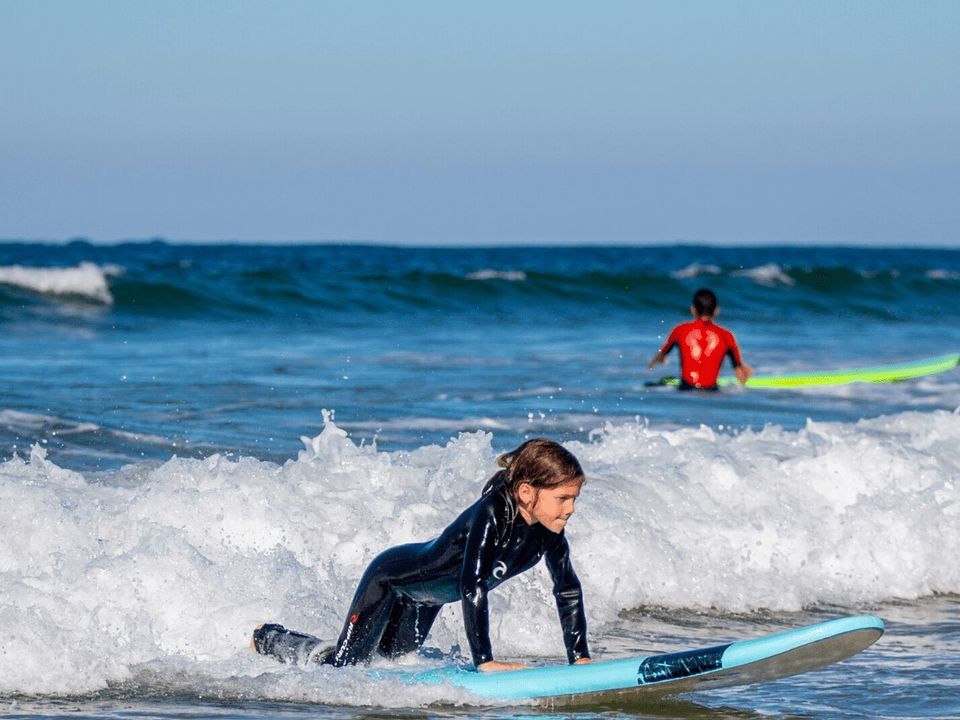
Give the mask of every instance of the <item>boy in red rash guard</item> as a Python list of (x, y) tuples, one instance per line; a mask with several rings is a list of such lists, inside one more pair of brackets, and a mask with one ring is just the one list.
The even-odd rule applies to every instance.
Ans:
[(691, 310), (694, 321), (677, 325), (670, 334), (667, 340), (648, 364), (649, 369), (662, 362), (674, 346), (680, 347), (681, 376), (679, 390), (717, 390), (717, 379), (724, 356), (729, 356), (737, 378), (742, 385), (754, 373), (748, 364), (743, 363), (734, 335), (728, 330), (714, 323), (713, 319), (719, 311), (716, 295), (710, 289), (702, 288), (695, 293)]

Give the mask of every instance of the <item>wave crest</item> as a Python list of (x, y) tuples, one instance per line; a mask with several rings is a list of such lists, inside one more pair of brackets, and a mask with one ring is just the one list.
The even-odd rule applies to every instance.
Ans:
[(113, 265), (102, 267), (90, 262), (81, 262), (77, 266), (56, 268), (40, 267), (29, 267), (14, 265), (0, 267), (0, 283), (21, 288), (44, 295), (65, 296), (77, 297), (109, 305), (114, 302), (107, 280), (108, 275), (119, 275), (123, 269)]

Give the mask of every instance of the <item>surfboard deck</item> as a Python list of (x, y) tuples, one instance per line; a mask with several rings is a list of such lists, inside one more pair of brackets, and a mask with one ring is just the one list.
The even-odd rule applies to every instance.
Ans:
[(487, 701), (538, 700), (552, 705), (587, 704), (610, 699), (650, 698), (769, 681), (814, 670), (850, 657), (872, 645), (884, 633), (884, 624), (878, 617), (865, 615), (837, 619), (770, 635), (707, 648), (655, 655), (594, 662), (580, 665), (544, 666), (524, 670), (483, 673), (470, 668), (448, 667), (419, 672), (378, 671), (377, 674), (398, 677), (405, 683), (431, 685), (446, 683), (462, 688)]
[[(782, 388), (842, 385), (860, 382), (882, 383), (897, 382), (944, 372), (954, 369), (960, 365), (960, 352), (901, 363), (870, 367), (772, 375), (755, 375), (747, 381), (746, 386), (753, 388)], [(679, 378), (668, 376), (655, 381), (645, 383), (646, 386), (675, 386), (679, 384)], [(730, 377), (723, 377), (718, 380), (718, 385), (723, 386), (737, 385), (737, 379)]]

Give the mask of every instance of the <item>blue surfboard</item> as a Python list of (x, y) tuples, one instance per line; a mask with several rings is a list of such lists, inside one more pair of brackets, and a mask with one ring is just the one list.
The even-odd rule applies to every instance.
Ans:
[(471, 668), (449, 667), (417, 672), (376, 671), (412, 684), (439, 685), (445, 683), (460, 687), (485, 700), (544, 700), (553, 705), (598, 701), (609, 695), (654, 697), (769, 681), (813, 670), (848, 658), (873, 644), (884, 632), (884, 623), (875, 616), (856, 616), (837, 619), (770, 635), (702, 649), (595, 662), (581, 665), (543, 666), (523, 670), (483, 673)]

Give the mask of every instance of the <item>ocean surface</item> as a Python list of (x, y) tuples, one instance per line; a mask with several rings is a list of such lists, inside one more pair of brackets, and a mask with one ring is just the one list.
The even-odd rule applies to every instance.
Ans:
[[(678, 370), (675, 354), (653, 372), (645, 365), (674, 324), (686, 320), (691, 296), (702, 285), (718, 292), (722, 323), (736, 333), (746, 361), (763, 374), (864, 367), (960, 352), (960, 250), (858, 248), (566, 247), (460, 249), (343, 245), (179, 245), (157, 242), (102, 246), (80, 241), (64, 244), (0, 242), (0, 714), (10, 717), (239, 718), (957, 718), (960, 709), (960, 369), (903, 383), (783, 390), (733, 388), (708, 396), (646, 385)], [(568, 710), (485, 703), (451, 690), (370, 681), (364, 669), (287, 668), (248, 652), (253, 625), (270, 620), (325, 637), (335, 637), (357, 578), (373, 555), (392, 544), (431, 538), (477, 496), (499, 453), (541, 434), (561, 441), (581, 459), (589, 478), (567, 531), (586, 596), (592, 651), (602, 659), (685, 649), (739, 640), (844, 615), (876, 613), (888, 632), (863, 654), (820, 671), (758, 686)], [(492, 642), (499, 658), (560, 663), (564, 651), (546, 573), (540, 567), (492, 593)], [(447, 607), (427, 643), (445, 657), (457, 659), (466, 646), (458, 607)], [(430, 658), (406, 658), (407, 667), (438, 662)]]

